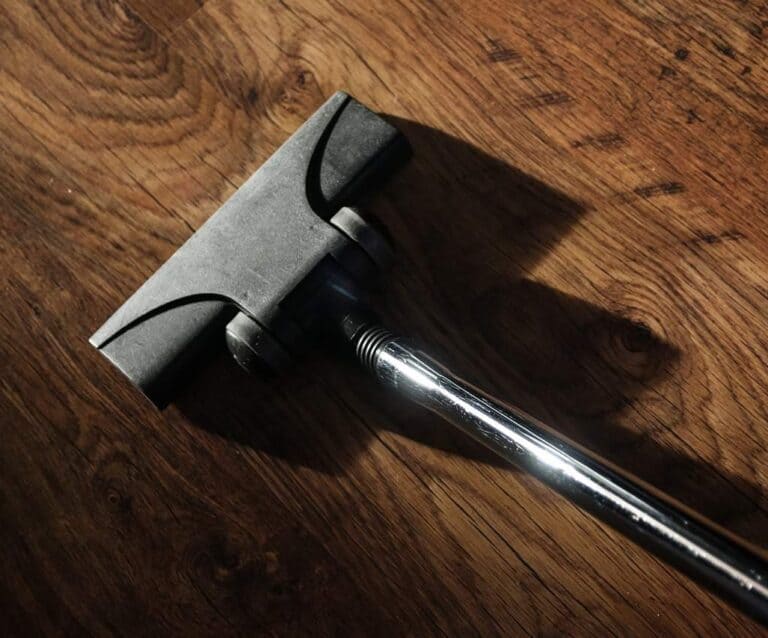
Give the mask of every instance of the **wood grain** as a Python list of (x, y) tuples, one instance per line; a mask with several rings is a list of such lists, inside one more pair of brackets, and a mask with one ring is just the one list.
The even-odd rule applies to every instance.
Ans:
[(156, 414), (87, 343), (87, 337), (329, 94), (340, 87), (393, 118), (414, 143), (415, 159), (365, 211), (385, 223), (398, 246), (398, 260), (380, 305), (391, 326), (414, 335), (468, 378), (495, 391), (764, 548), (767, 536), (768, 298), (766, 29), (768, 12), (758, 3), (610, 2), (343, 3), (336, 0), (60, 3), (11, 1), (0, 6), (0, 268), (0, 428), (0, 605), (7, 635), (332, 635), (758, 635), (761, 627), (542, 486), (498, 462), (430, 416), (385, 395), (350, 364), (316, 351), (287, 375), (269, 382), (245, 376), (224, 356), (199, 374), (168, 411)]
[(151, 0), (133, 0), (126, 8), (135, 12), (137, 16), (156, 32), (165, 36), (169, 35), (202, 6), (205, 0), (165, 0), (161, 2), (155, 2)]

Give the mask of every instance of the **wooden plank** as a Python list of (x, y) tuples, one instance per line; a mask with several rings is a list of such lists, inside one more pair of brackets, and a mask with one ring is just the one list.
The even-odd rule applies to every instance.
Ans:
[(0, 302), (1, 564), (0, 604), (11, 632), (240, 634), (508, 634), (756, 635), (758, 626), (530, 479), (509, 470), (426, 414), (385, 396), (355, 370), (316, 353), (285, 377), (268, 383), (242, 375), (226, 357), (201, 373), (170, 410), (158, 416), (86, 343), (87, 336), (334, 90), (344, 87), (366, 103), (396, 118), (415, 145), (415, 161), (370, 208), (397, 240), (399, 256), (381, 309), (391, 324), (422, 339), (453, 366), (760, 545), (768, 531), (766, 491), (766, 231), (761, 221), (766, 193), (764, 18), (753, 6), (695, 7), (686, 2), (604, 3), (375, 3), (349, 7), (326, 1), (272, 3), (210, 0), (197, 12), (188, 4), (143, 4), (12, 3), (0, 9), (3, 54), (0, 58), (0, 266), (9, 274)]

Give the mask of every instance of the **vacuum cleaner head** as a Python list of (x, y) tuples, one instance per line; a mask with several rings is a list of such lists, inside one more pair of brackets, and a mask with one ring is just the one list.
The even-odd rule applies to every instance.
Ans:
[(264, 365), (273, 369), (284, 365), (301, 342), (306, 329), (308, 308), (316, 308), (312, 301), (329, 289), (352, 297), (369, 284), (386, 259), (386, 241), (351, 208), (410, 157), (409, 144), (396, 128), (342, 91), (333, 95), (254, 173), (204, 225), (124, 303), (89, 340), (156, 405), (162, 408), (171, 398), (186, 370), (199, 363), (203, 354), (224, 336), (231, 351), (240, 364), (250, 369)]

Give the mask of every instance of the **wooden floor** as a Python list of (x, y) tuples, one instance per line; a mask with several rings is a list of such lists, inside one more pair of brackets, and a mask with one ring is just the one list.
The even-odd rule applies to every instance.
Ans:
[(165, 413), (155, 413), (86, 338), (333, 92), (341, 88), (397, 121), (413, 142), (415, 159), (366, 211), (384, 222), (397, 243), (399, 258), (380, 306), (393, 328), (416, 336), (467, 378), (506, 397), (758, 545), (768, 546), (768, 9), (760, 2), (631, 1), (447, 2), (303, 0), (40, 1), (0, 3), (0, 611), (5, 635), (411, 635), (756, 636), (759, 626), (530, 478), (503, 465), (429, 415), (386, 395), (351, 365), (316, 354), (271, 383), (248, 377), (224, 357), (204, 371)]

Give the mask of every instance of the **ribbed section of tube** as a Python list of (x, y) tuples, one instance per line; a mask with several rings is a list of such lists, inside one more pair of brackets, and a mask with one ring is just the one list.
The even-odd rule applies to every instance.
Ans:
[(373, 325), (360, 330), (355, 336), (355, 352), (358, 358), (365, 368), (374, 373), (378, 355), (382, 348), (395, 339), (394, 335), (384, 328), (377, 325)]

